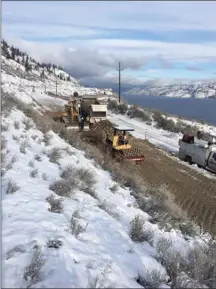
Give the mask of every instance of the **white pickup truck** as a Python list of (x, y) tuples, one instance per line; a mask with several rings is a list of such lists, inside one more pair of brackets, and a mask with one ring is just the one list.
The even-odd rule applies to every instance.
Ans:
[(191, 164), (195, 163), (196, 164), (200, 167), (202, 167), (216, 173), (216, 138), (213, 136), (199, 132), (198, 132), (196, 137), (187, 135), (183, 135), (183, 138), (179, 140), (179, 158), (185, 161), (187, 161)]

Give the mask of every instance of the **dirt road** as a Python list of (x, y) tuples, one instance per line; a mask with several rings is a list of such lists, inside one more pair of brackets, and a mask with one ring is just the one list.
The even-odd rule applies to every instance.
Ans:
[[(135, 170), (138, 175), (142, 177), (143, 181), (147, 184), (154, 187), (158, 187), (161, 185), (166, 184), (170, 191), (173, 195), (177, 204), (184, 210), (187, 212), (188, 216), (192, 219), (207, 231), (213, 234), (216, 234), (216, 179), (209, 178), (197, 171), (177, 161), (176, 158), (170, 156), (166, 153), (157, 148), (146, 140), (137, 139), (132, 137), (134, 147), (139, 148), (146, 158), (145, 162), (139, 166), (133, 165), (133, 171)], [(105, 130), (103, 126), (103, 132)]]
[(216, 235), (216, 180), (208, 178), (195, 170), (180, 163), (152, 145), (145, 140), (140, 140), (134, 139), (134, 145), (136, 146), (145, 154), (146, 160), (140, 168), (135, 168), (142, 176), (144, 181), (151, 185), (158, 186), (162, 184), (166, 184), (175, 198), (177, 204), (187, 212), (188, 216), (194, 220), (200, 225), (208, 231)]

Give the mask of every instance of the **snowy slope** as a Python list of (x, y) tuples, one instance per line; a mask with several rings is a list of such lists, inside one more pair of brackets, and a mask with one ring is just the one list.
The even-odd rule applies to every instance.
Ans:
[[(2, 254), (3, 264), (3, 288), (24, 288), (30, 284), (34, 284), (34, 280), (24, 280), (23, 275), (36, 249), (36, 245), (41, 248), (41, 257), (46, 261), (41, 270), (40, 277), (35, 281), (37, 288), (72, 288), (81, 287), (86, 288), (91, 280), (97, 276), (104, 286), (115, 286), (119, 288), (142, 288), (135, 280), (139, 271), (146, 279), (150, 279), (154, 271), (160, 272), (160, 278), (162, 284), (168, 279), (166, 271), (155, 259), (156, 252), (155, 247), (160, 239), (167, 238), (173, 242), (172, 250), (180, 251), (184, 256), (191, 247), (194, 241), (188, 243), (181, 234), (174, 231), (164, 232), (148, 221), (149, 215), (136, 208), (134, 197), (130, 195), (129, 190), (118, 186), (115, 194), (111, 189), (112, 185), (117, 185), (111, 178), (108, 172), (96, 167), (94, 162), (85, 158), (84, 153), (70, 146), (50, 130), (50, 140), (47, 146), (44, 142), (44, 136), (34, 125), (29, 129), (23, 124), (24, 115), (21, 111), (14, 109), (9, 117), (1, 119), (7, 130), (2, 133), (8, 145), (3, 152), (10, 148), (7, 158), (16, 156), (16, 161), (13, 165), (4, 175), (2, 179), (2, 212), (3, 216), (2, 233), (3, 250)], [(60, 214), (50, 212), (46, 199), (52, 192), (58, 199), (58, 196), (49, 189), (49, 185), (60, 179), (60, 173), (69, 164), (78, 169), (84, 167), (92, 172), (96, 182), (94, 186), (95, 198), (84, 192), (78, 186), (70, 198), (62, 197), (64, 209)], [(135, 244), (128, 235), (132, 218), (139, 213), (145, 221), (144, 226), (145, 230), (152, 232), (153, 236), (152, 246), (146, 242)], [(80, 217), (76, 217), (77, 222), (87, 229), (77, 239), (69, 230), (71, 215), (78, 209)], [(54, 147), (61, 147), (62, 154), (58, 163), (50, 162), (48, 155)], [(56, 239), (62, 242), (62, 246), (58, 249), (47, 247), (47, 241)], [(13, 180), (18, 186), (17, 190), (12, 194), (7, 194), (9, 180)], [(25, 153), (20, 152), (20, 147), (24, 141), (29, 142)], [(30, 172), (34, 169), (38, 170), (36, 176), (32, 177)], [(17, 130), (13, 124), (16, 120), (20, 125)], [(107, 203), (105, 209), (103, 205), (105, 199)], [(108, 270), (104, 274), (100, 270)]]
[(105, 92), (108, 97), (113, 95), (112, 89), (101, 89), (84, 87), (79, 84), (75, 79), (70, 76), (70, 81), (59, 79), (56, 75), (62, 74), (65, 79), (70, 75), (65, 72), (56, 68), (52, 73), (43, 72), (45, 76), (42, 79), (41, 74), (45, 69), (39, 68), (35, 69), (34, 66), (30, 72), (26, 72), (24, 66), (11, 59), (6, 59), (6, 57), (2, 55), (1, 58), (1, 67), (2, 87), (7, 88), (8, 83), (32, 91), (33, 89), (38, 90), (55, 95), (56, 93), (56, 85), (57, 87), (57, 93), (59, 97), (67, 98), (73, 95), (75, 91), (80, 95), (104, 95)]
[(216, 98), (216, 81), (211, 80), (213, 81), (204, 81), (200, 83), (195, 82), (195, 83), (192, 82), (188, 84), (179, 83), (173, 84), (158, 85), (152, 86), (147, 86), (144, 88), (134, 88), (126, 92), (125, 94), (132, 95), (154, 96), (176, 97), (187, 98)]

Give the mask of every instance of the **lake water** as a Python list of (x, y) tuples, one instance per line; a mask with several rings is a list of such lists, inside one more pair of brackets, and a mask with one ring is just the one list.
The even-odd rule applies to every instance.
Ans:
[(125, 100), (126, 100), (131, 104), (136, 104), (141, 106), (145, 108), (157, 109), (161, 111), (177, 115), (182, 116), (188, 119), (193, 119), (198, 121), (202, 120), (210, 124), (216, 125), (216, 99), (203, 99), (183, 98), (179, 98), (157, 97), (135, 96), (124, 96)]

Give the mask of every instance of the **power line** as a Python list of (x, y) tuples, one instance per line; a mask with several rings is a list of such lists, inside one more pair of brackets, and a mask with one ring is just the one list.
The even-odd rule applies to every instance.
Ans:
[(121, 68), (121, 64), (119, 61), (119, 65), (117, 69), (116, 69), (119, 73), (119, 104), (121, 100), (121, 71), (125, 69)]

